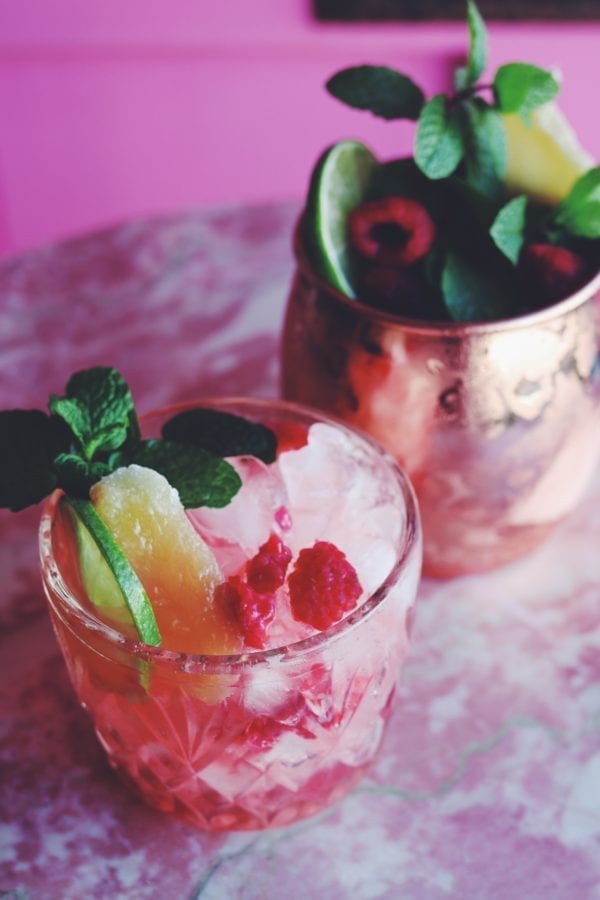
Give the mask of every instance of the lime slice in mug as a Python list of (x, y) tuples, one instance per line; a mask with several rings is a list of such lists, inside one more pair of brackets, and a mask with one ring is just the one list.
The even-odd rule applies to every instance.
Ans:
[(312, 252), (314, 264), (333, 286), (352, 298), (356, 296), (352, 283), (352, 258), (347, 237), (347, 220), (349, 213), (363, 202), (378, 164), (376, 159), (368, 148), (359, 142), (350, 140), (337, 143), (326, 150), (316, 164), (311, 180), (306, 208), (305, 225), (308, 242)]

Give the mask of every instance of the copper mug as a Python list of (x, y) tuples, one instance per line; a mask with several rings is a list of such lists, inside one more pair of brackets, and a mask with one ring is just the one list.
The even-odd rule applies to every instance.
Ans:
[(424, 574), (442, 578), (488, 570), (522, 556), (537, 545), (581, 500), (600, 456), (600, 273), (573, 295), (545, 309), (511, 319), (482, 323), (433, 323), (402, 318), (375, 309), (343, 295), (315, 273), (304, 250), (298, 226), (295, 242), (297, 268), (287, 307), (282, 350), (282, 390), (285, 398), (318, 407), (372, 434), (396, 457), (412, 479), (420, 505), (424, 535)]

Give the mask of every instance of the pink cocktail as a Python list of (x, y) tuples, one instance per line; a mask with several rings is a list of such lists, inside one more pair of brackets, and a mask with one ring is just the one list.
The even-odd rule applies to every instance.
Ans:
[[(315, 812), (342, 796), (361, 778), (378, 749), (391, 706), (399, 670), (407, 651), (410, 621), (420, 569), (421, 543), (418, 515), (411, 487), (393, 459), (367, 438), (338, 423), (295, 406), (262, 401), (217, 401), (213, 406), (267, 424), (279, 436), (277, 458), (270, 465), (250, 456), (231, 460), (243, 479), (240, 493), (226, 508), (187, 510), (188, 519), (215, 555), (222, 579), (215, 598), (228, 615), (231, 585), (250, 584), (250, 560), (265, 559), (265, 546), (286, 547), (285, 579), (267, 595), (272, 614), (259, 636), (248, 618), (235, 653), (215, 655), (186, 652), (143, 645), (128, 626), (120, 626), (92, 605), (83, 587), (72, 528), (57, 492), (48, 502), (40, 530), (42, 572), (52, 620), (79, 700), (91, 716), (110, 763), (153, 806), (210, 830), (252, 829), (284, 825)], [(345, 559), (360, 585), (346, 612), (332, 611), (324, 572), (333, 548)], [(157, 435), (173, 410), (146, 418), (146, 434)], [(313, 591), (322, 592), (322, 605), (308, 617), (301, 612)], [(256, 615), (260, 618), (266, 594), (259, 594)], [(318, 564), (315, 545), (325, 556)]]

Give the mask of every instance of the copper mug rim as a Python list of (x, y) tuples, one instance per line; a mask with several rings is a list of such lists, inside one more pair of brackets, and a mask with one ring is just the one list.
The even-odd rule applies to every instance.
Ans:
[(422, 320), (399, 316), (361, 303), (359, 299), (351, 298), (332, 285), (313, 268), (305, 248), (302, 233), (304, 210), (298, 217), (294, 231), (293, 248), (299, 270), (306, 275), (325, 293), (329, 294), (342, 306), (369, 319), (397, 326), (408, 332), (430, 335), (456, 337), (465, 334), (479, 334), (523, 328), (536, 325), (542, 325), (569, 313), (600, 293), (600, 270), (587, 282), (571, 295), (538, 310), (509, 318), (470, 322), (453, 322)]

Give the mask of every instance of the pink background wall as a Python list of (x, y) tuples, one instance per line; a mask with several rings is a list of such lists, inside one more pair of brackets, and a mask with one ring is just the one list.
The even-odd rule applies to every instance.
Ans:
[[(302, 197), (313, 161), (324, 146), (344, 136), (364, 139), (384, 158), (409, 149), (411, 126), (385, 123), (336, 103), (321, 87), (329, 75), (342, 66), (363, 62), (387, 63), (408, 72), (428, 91), (447, 85), (450, 64), (464, 54), (466, 31), (462, 24), (324, 26), (311, 21), (309, 0), (228, 0), (215, 4), (199, 0), (0, 0), (0, 254), (14, 253), (31, 246), (130, 217), (217, 204)], [(600, 123), (589, 111), (597, 105), (597, 86), (600, 81), (600, 24), (491, 23), (491, 66), (519, 59), (562, 68), (565, 80), (561, 103), (588, 149), (600, 158)]]

